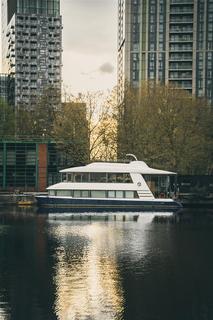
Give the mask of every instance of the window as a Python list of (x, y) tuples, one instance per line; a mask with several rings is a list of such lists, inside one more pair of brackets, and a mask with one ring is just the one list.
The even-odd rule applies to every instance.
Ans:
[(89, 195), (89, 190), (85, 190), (81, 191), (81, 196), (85, 198), (87, 198), (91, 195)]
[(134, 191), (125, 191), (125, 198), (134, 198)]
[(94, 198), (105, 198), (106, 196), (106, 192), (103, 190), (98, 190), (94, 191), (91, 191), (91, 197)]
[(116, 191), (116, 198), (123, 198), (123, 191)]
[(108, 191), (108, 198), (115, 198), (115, 191)]
[(106, 177), (106, 173), (90, 173), (90, 182), (105, 182), (107, 181)]
[(57, 190), (56, 193), (57, 196), (70, 196), (71, 194), (69, 190)]
[(81, 191), (79, 190), (74, 190), (73, 195), (73, 197), (77, 197), (77, 198), (81, 197)]

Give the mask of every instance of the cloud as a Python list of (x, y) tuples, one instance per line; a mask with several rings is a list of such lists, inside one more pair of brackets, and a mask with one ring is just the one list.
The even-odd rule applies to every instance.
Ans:
[(99, 72), (105, 74), (103, 73), (112, 74), (114, 72), (114, 68), (112, 64), (108, 62), (107, 62), (103, 64), (99, 67)]

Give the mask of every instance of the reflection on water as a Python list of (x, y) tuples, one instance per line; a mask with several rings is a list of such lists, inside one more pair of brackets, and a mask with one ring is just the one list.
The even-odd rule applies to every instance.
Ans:
[(213, 320), (213, 273), (213, 253), (210, 246), (213, 241), (213, 221), (210, 215), (203, 217), (199, 213), (199, 218), (181, 219), (171, 220), (171, 213), (165, 220), (165, 213), (158, 215), (163, 215), (163, 219), (152, 221), (156, 214), (150, 213), (140, 214), (138, 221), (121, 220), (100, 221), (54, 220), (47, 217), (34, 214), (31, 209), (18, 211), (14, 209), (10, 210), (0, 210), (0, 320), (123, 320)]
[(56, 311), (59, 319), (92, 319), (96, 320), (103, 319), (121, 319), (123, 307), (123, 297), (118, 270), (116, 262), (116, 246), (111, 230), (104, 226), (98, 224), (74, 225), (65, 223), (57, 224), (54, 229), (52, 236), (56, 238), (59, 245), (56, 254), (57, 259), (55, 280), (56, 284)]

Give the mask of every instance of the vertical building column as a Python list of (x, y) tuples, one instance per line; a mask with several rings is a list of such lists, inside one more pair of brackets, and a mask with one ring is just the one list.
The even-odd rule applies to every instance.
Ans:
[(192, 94), (194, 95), (196, 94), (196, 90), (197, 84), (196, 85), (197, 77), (197, 40), (197, 19), (198, 9), (197, 11), (198, 4), (197, 0), (194, 0), (193, 18), (193, 51), (192, 56), (193, 54), (192, 69)]
[(165, 63), (165, 84), (168, 84), (169, 80), (169, 55), (170, 51), (169, 47), (170, 43), (169, 33), (170, 27), (170, 0), (168, 0), (166, 3), (166, 35), (165, 39), (166, 43)]
[(207, 92), (207, 87), (206, 83), (207, 83), (206, 67), (206, 63), (207, 45), (207, 27), (208, 23), (207, 16), (207, 1), (205, 1), (204, 6), (204, 12), (203, 29), (203, 50), (204, 48), (203, 53), (203, 96), (206, 96)]
[(47, 144), (39, 144), (38, 147), (38, 191), (41, 192), (45, 192), (47, 187)]
[(156, 11), (157, 10), (156, 14), (157, 20), (157, 26), (156, 43), (156, 83), (158, 83), (159, 79), (159, 28), (160, 20), (159, 22), (160, 18), (160, 12), (159, 8), (160, 4), (158, 0), (157, 3), (157, 7)]

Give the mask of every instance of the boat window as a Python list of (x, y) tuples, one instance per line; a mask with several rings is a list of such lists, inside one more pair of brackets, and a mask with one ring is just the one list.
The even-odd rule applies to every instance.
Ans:
[(107, 181), (107, 177), (106, 173), (90, 173), (90, 182), (105, 182)]
[(89, 173), (82, 173), (82, 182), (89, 182)]
[(71, 181), (74, 182), (89, 182), (89, 173), (73, 173), (73, 177)]
[(125, 191), (125, 198), (134, 198), (135, 196), (134, 191)]
[(123, 174), (124, 180), (123, 182), (126, 183), (132, 183), (132, 180), (130, 174), (126, 173), (127, 174)]
[(111, 183), (116, 183), (116, 173), (108, 173), (108, 182)]
[(73, 182), (73, 174), (72, 173), (68, 173), (67, 176), (67, 181), (69, 182)]
[(74, 182), (81, 182), (82, 178), (82, 174), (80, 173), (75, 173), (74, 176)]
[(57, 190), (56, 193), (57, 196), (70, 196), (70, 191), (62, 190)]
[(89, 194), (89, 190), (82, 190), (81, 193), (81, 197), (89, 198), (87, 197), (91, 196)]
[(79, 198), (77, 197), (81, 197), (81, 191), (79, 190), (74, 190), (73, 192), (73, 196)]
[(115, 191), (108, 191), (108, 198), (115, 198)]
[(116, 191), (116, 198), (123, 198), (123, 191)]
[(92, 173), (72, 173), (62, 174), (62, 181), (74, 182), (79, 183), (83, 182), (86, 183), (90, 182), (95, 183), (132, 183), (132, 181), (131, 177), (129, 173), (118, 173), (94, 172)]
[(108, 173), (108, 182), (111, 183), (132, 183), (132, 181), (131, 177), (129, 173)]
[(55, 190), (49, 190), (49, 195), (51, 196), (55, 196), (56, 193)]
[(66, 180), (67, 178), (66, 177), (66, 173), (62, 173), (61, 177), (61, 181), (64, 182), (68, 181)]
[(164, 175), (143, 175), (144, 178), (148, 186), (155, 197), (169, 197), (171, 192), (170, 181), (170, 176)]
[(94, 198), (105, 198), (106, 196), (106, 192), (103, 190), (98, 190), (94, 191), (91, 191), (91, 197)]
[(116, 176), (116, 182), (119, 183), (123, 183), (124, 181), (124, 174), (122, 173), (117, 173)]

